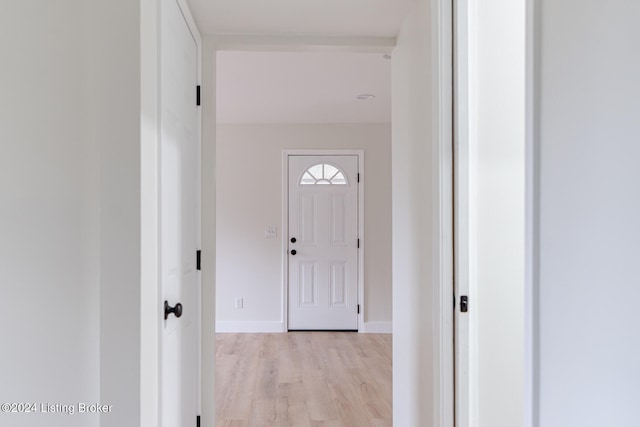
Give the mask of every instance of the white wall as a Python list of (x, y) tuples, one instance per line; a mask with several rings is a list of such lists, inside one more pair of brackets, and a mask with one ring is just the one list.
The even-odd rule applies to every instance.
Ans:
[[(391, 315), (391, 167), (390, 157), (391, 130), (388, 124), (239, 125), (219, 124), (217, 128), (217, 232), (216, 321), (219, 331), (247, 330), (282, 331), (282, 200), (282, 157), (284, 149), (365, 149), (365, 227), (366, 245), (364, 265), (365, 295), (365, 322), (376, 323), (375, 327), (390, 327)], [(277, 239), (264, 238), (264, 228), (267, 224), (278, 227)], [(234, 309), (234, 303), (237, 297), (244, 298), (244, 309)]]
[[(0, 51), (3, 57), (0, 72), (0, 243), (0, 310), (3, 323), (2, 350), (0, 354), (0, 402), (24, 402), (72, 404), (99, 401), (100, 352), (99, 293), (99, 170), (97, 160), (98, 146), (88, 139), (87, 108), (90, 100), (85, 91), (87, 83), (85, 1), (46, 2), (27, 0), (0, 3)], [(99, 417), (95, 415), (37, 414), (0, 414), (0, 425), (43, 427), (99, 426)]]
[(640, 100), (640, 58), (638, 54), (640, 3), (622, 0), (580, 2), (579, 7), (570, 0), (544, 0), (535, 23), (539, 53), (535, 66), (538, 79), (535, 95), (540, 105), (535, 128), (538, 153), (537, 173), (538, 209), (536, 236), (538, 240), (537, 315), (538, 341), (535, 349), (539, 357), (536, 375), (539, 389), (538, 425), (548, 427), (575, 425), (587, 427), (605, 426), (629, 427), (638, 425), (637, 403), (640, 399), (640, 341), (638, 337), (640, 313), (634, 305), (640, 298), (638, 263), (640, 251), (640, 170), (639, 166)]
[(489, 2), (475, 2), (471, 8), (470, 55), (470, 154), (471, 222), (470, 254), (472, 267), (470, 277), (470, 316), (472, 323), (472, 358), (472, 394), (478, 401), (472, 402), (473, 426), (512, 427), (522, 426), (524, 418), (524, 142), (525, 135), (524, 120), (525, 70), (524, 66), (525, 30), (524, 1), (494, 0)]
[(431, 144), (432, 124), (431, 120), (433, 91), (430, 84), (432, 75), (430, 17), (427, 1), (421, 1), (405, 19), (392, 55), (392, 160), (393, 182), (392, 200), (393, 254), (393, 414), (394, 426), (432, 426), (434, 406), (433, 352), (435, 335), (433, 329), (433, 261), (434, 236), (432, 227), (434, 212), (432, 204), (433, 172), (433, 150)]
[(53, 3), (29, 0), (15, 3), (3, 2), (0, 8), (0, 50), (3, 54), (0, 81), (2, 95), (0, 99), (1, 119), (0, 192), (2, 200), (0, 211), (0, 270), (2, 278), (2, 310), (6, 328), (0, 361), (3, 384), (0, 401), (61, 404), (100, 403), (114, 405), (111, 415), (82, 415), (38, 414), (26, 416), (0, 414), (0, 424), (18, 426), (139, 426), (140, 220), (140, 83), (140, 3), (125, 1), (70, 1)]
[(92, 2), (88, 21), (90, 50), (89, 60), (90, 72), (87, 91), (91, 100), (91, 138), (99, 145), (100, 197), (100, 371), (100, 401), (113, 405), (113, 412), (101, 416), (101, 426), (138, 426), (140, 419), (140, 397), (141, 245), (140, 177), (141, 171), (141, 82), (140, 1), (116, 0), (100, 0)]

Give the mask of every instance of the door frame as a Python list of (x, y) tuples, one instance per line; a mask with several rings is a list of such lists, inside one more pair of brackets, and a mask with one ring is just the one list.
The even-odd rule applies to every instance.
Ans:
[[(539, 384), (537, 379), (539, 371), (539, 328), (538, 278), (539, 266), (538, 262), (539, 244), (537, 237), (539, 233), (539, 149), (537, 143), (538, 110), (540, 97), (538, 90), (540, 76), (538, 68), (541, 30), (539, 16), (541, 5), (539, 0), (524, 0), (525, 13), (524, 26), (525, 45), (523, 46), (525, 58), (524, 70), (525, 74), (524, 85), (525, 95), (524, 170), (524, 316), (524, 408), (523, 427), (539, 427)], [(467, 98), (475, 96), (459, 79), (468, 78), (466, 63), (461, 65), (460, 61), (468, 61), (471, 56), (476, 54), (475, 40), (469, 40), (469, 27), (461, 27), (457, 18), (468, 18), (469, 14), (475, 14), (469, 0), (451, 0), (453, 8), (453, 19), (443, 24), (441, 36), (450, 30), (457, 48), (453, 53), (458, 68), (464, 75), (453, 75), (454, 91), (452, 99), (457, 102), (461, 97)], [(463, 146), (460, 152), (454, 152), (456, 165), (460, 166), (460, 156), (465, 160), (473, 159), (475, 153), (469, 147), (467, 135), (462, 135)], [(473, 422), (477, 422), (477, 414), (478, 408), (473, 405), (473, 399), (463, 408), (458, 408), (457, 394), (454, 400), (456, 418), (460, 409), (467, 410), (464, 414)], [(475, 379), (469, 377), (469, 382), (459, 391), (460, 384), (456, 381), (454, 388), (456, 394), (460, 392), (477, 394)], [(463, 106), (454, 104), (454, 120), (467, 117), (469, 111)], [(466, 361), (470, 363), (470, 376), (478, 375), (473, 355), (467, 355)], [(454, 197), (468, 196), (469, 188), (461, 188), (456, 184)], [(455, 287), (461, 273), (468, 275), (469, 271), (460, 271), (460, 266), (456, 265)], [(467, 326), (468, 338), (477, 340), (477, 332)], [(460, 243), (458, 236), (454, 236), (456, 245)], [(454, 135), (456, 143), (460, 141), (459, 135)], [(458, 170), (454, 170), (457, 178), (461, 178)], [(454, 219), (457, 223), (459, 219), (456, 211)], [(476, 293), (476, 289), (470, 288), (469, 293)], [(472, 249), (475, 242), (471, 242)], [(466, 162), (467, 169), (470, 163)]]
[(471, 280), (476, 276), (476, 245), (475, 236), (472, 231), (475, 230), (476, 207), (475, 198), (470, 197), (476, 193), (475, 182), (470, 177), (475, 176), (476, 153), (475, 146), (471, 143), (471, 135), (475, 135), (476, 131), (474, 100), (475, 94), (475, 85), (470, 80), (469, 69), (476, 56), (476, 41), (470, 37), (474, 30), (476, 8), (467, 0), (454, 0), (453, 11), (453, 49), (454, 67), (453, 71), (454, 139), (453, 159), (454, 163), (454, 295), (456, 307), (454, 311), (454, 397), (455, 427), (468, 427), (477, 425), (477, 356), (475, 352), (477, 348), (477, 310), (472, 309), (467, 313), (461, 313), (458, 306), (461, 295), (467, 295), (472, 302), (476, 301), (477, 292), (475, 280)]
[[(202, 258), (201, 341), (201, 361), (210, 361), (201, 365), (201, 419), (203, 425), (212, 425), (215, 421), (215, 356), (216, 258), (216, 136), (216, 56), (218, 51), (255, 51), (260, 52), (281, 51), (307, 52), (312, 51), (390, 54), (396, 44), (395, 37), (331, 37), (297, 36), (225, 35), (204, 35), (202, 37), (201, 62), (202, 140), (202, 167), (201, 171), (202, 199), (201, 219), (202, 223)], [(153, 2), (157, 0), (141, 0), (145, 2)], [(451, 0), (435, 0), (439, 2), (445, 2)]]
[(289, 178), (288, 157), (293, 156), (337, 156), (354, 155), (358, 157), (358, 171), (360, 178), (358, 189), (358, 237), (360, 241), (360, 246), (358, 250), (357, 283), (357, 304), (360, 304), (360, 311), (357, 316), (358, 322), (358, 332), (364, 332), (364, 316), (365, 310), (364, 303), (364, 255), (365, 251), (364, 224), (364, 185), (365, 181), (364, 166), (364, 150), (351, 149), (340, 149), (336, 150), (326, 149), (284, 149), (282, 159), (282, 221), (281, 225), (282, 265), (282, 318), (283, 332), (288, 332), (288, 309), (289, 263), (288, 251), (289, 197)]

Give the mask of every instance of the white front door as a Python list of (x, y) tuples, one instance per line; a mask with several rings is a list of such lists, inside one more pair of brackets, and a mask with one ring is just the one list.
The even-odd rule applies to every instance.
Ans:
[(199, 165), (198, 113), (196, 103), (196, 95), (198, 56), (197, 46), (176, 0), (161, 0), (161, 111), (160, 178), (160, 267), (163, 302), (166, 307), (162, 330), (161, 377), (161, 427), (178, 427), (195, 426), (198, 406), (198, 359), (197, 355), (199, 310), (198, 295), (199, 274), (196, 268), (196, 252), (198, 243), (199, 223), (198, 209)]
[(289, 196), (288, 255), (289, 276), (288, 285), (288, 330), (358, 330), (358, 155), (332, 156), (316, 156), (290, 155), (288, 159)]

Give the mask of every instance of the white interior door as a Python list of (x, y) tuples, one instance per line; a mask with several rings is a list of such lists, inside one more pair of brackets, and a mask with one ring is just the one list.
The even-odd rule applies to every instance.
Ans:
[(198, 201), (199, 158), (198, 117), (196, 98), (198, 55), (197, 46), (176, 0), (161, 0), (161, 131), (160, 154), (160, 253), (161, 283), (165, 306), (174, 312), (166, 312), (162, 330), (161, 423), (162, 427), (182, 427), (195, 425), (197, 413), (198, 337), (198, 291), (199, 275), (196, 269), (196, 254), (199, 230)]
[(358, 330), (358, 155), (334, 156), (296, 156), (288, 156), (289, 201), (289, 235), (288, 330)]

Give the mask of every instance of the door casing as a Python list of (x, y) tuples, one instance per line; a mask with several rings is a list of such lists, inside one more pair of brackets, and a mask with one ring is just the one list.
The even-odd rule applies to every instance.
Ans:
[(364, 332), (363, 328), (365, 316), (364, 297), (364, 255), (365, 251), (364, 224), (364, 186), (365, 182), (364, 165), (364, 150), (319, 150), (283, 150), (282, 167), (282, 198), (283, 202), (282, 209), (281, 237), (282, 251), (282, 308), (283, 332), (288, 331), (288, 297), (289, 275), (289, 259), (287, 255), (289, 247), (288, 241), (289, 229), (289, 182), (288, 157), (297, 155), (316, 156), (327, 156), (354, 155), (358, 157), (358, 168), (360, 176), (358, 196), (358, 237), (360, 241), (360, 246), (358, 252), (358, 293), (357, 298), (360, 309), (358, 316), (358, 332)]
[[(469, 64), (475, 51), (474, 41), (469, 36), (472, 30), (470, 26), (476, 21), (471, 18), (474, 11), (468, 0), (454, 0), (454, 34), (453, 38), (454, 60), (453, 80), (454, 88), (454, 147), (453, 151), (454, 173), (454, 296), (455, 300), (454, 319), (454, 372), (455, 380), (454, 395), (455, 427), (468, 427), (477, 425), (477, 358), (475, 352), (477, 345), (476, 294), (475, 281), (470, 279), (476, 276), (475, 255), (476, 243), (474, 239), (475, 219), (476, 214), (475, 199), (470, 195), (475, 194), (475, 181), (469, 177), (475, 176), (476, 149), (470, 142), (470, 134), (476, 134), (476, 123), (470, 121), (476, 116), (472, 114), (472, 98), (474, 94), (469, 73)], [(459, 306), (461, 295), (468, 296), (473, 306), (467, 313), (461, 313)]]

